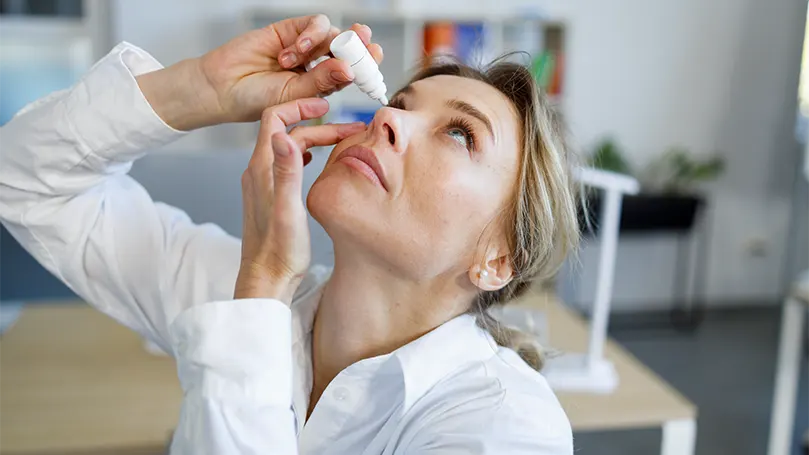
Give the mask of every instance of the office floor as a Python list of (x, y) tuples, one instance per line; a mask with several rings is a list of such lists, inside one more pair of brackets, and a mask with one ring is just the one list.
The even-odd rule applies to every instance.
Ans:
[[(659, 374), (699, 406), (697, 455), (762, 455), (766, 452), (781, 309), (774, 307), (737, 310), (727, 310), (709, 313), (699, 329), (693, 333), (682, 333), (663, 327), (646, 329), (628, 317), (620, 317), (611, 334), (643, 362)], [(576, 455), (657, 455), (660, 449), (660, 430), (584, 433), (575, 435)], [(809, 426), (809, 389), (805, 357), (799, 395), (796, 439), (800, 438)]]

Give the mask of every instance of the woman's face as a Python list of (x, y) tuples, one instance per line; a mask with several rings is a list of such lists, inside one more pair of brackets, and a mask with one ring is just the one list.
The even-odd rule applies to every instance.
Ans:
[(388, 105), (378, 111), (366, 131), (346, 139), (335, 146), (322, 173), (311, 188), (307, 201), (310, 212), (323, 226), (334, 242), (338, 252), (343, 244), (352, 251), (370, 256), (401, 276), (422, 280), (465, 272), (477, 263), (508, 254), (504, 230), (497, 221), (514, 194), (519, 161), (520, 133), (517, 114), (509, 100), (496, 89), (483, 82), (454, 76), (442, 75), (420, 80), (401, 90)]

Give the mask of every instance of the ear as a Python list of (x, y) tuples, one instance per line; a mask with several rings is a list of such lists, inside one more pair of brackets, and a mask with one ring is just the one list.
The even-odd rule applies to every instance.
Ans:
[(510, 257), (505, 255), (495, 257), (487, 260), (482, 264), (476, 264), (469, 269), (469, 277), (473, 284), (484, 291), (495, 291), (500, 289), (507, 285), (513, 278), (513, 272)]

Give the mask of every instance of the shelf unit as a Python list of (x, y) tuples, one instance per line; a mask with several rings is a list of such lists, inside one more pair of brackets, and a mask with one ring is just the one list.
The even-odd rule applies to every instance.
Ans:
[[(545, 49), (545, 40), (554, 45), (555, 50), (563, 50), (565, 23), (561, 18), (546, 16), (540, 8), (497, 8), (487, 7), (463, 8), (450, 6), (439, 11), (431, 11), (418, 7), (418, 2), (398, 2), (391, 8), (383, 10), (370, 7), (365, 9), (335, 9), (307, 7), (272, 7), (252, 9), (246, 12), (245, 28), (259, 28), (286, 18), (322, 13), (328, 15), (333, 25), (345, 30), (355, 23), (367, 24), (373, 31), (373, 40), (381, 45), (385, 52), (385, 58), (380, 67), (390, 95), (404, 85), (419, 66), (423, 57), (423, 29), (425, 24), (435, 21), (450, 21), (456, 23), (482, 23), (485, 31), (482, 46), (484, 61), (510, 52), (527, 52), (520, 61), (530, 65), (529, 55), (535, 55)], [(350, 114), (361, 112), (369, 115), (380, 106), (352, 85), (346, 89), (329, 97), (332, 109), (326, 121), (348, 121), (356, 119)], [(552, 97), (552, 102), (559, 107), (564, 103), (561, 96)]]

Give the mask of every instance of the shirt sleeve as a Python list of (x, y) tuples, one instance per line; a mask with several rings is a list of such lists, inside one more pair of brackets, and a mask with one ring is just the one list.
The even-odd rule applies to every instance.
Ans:
[(240, 256), (240, 242), (213, 225), (195, 225), (183, 211), (153, 201), (143, 187), (127, 175), (134, 159), (183, 135), (165, 124), (148, 104), (135, 79), (137, 75), (162, 68), (159, 63), (141, 49), (123, 42), (102, 59), (72, 88), (51, 95), (27, 106), (0, 130), (0, 221), (28, 252), (83, 299), (169, 351), (168, 325), (189, 303), (221, 300), (232, 297)]
[(246, 299), (208, 303), (183, 311), (170, 327), (181, 385), (185, 393), (179, 423), (172, 442), (171, 455), (218, 455), (222, 454), (259, 455), (294, 455), (298, 453), (292, 399), (291, 317), (289, 307), (273, 299)]

